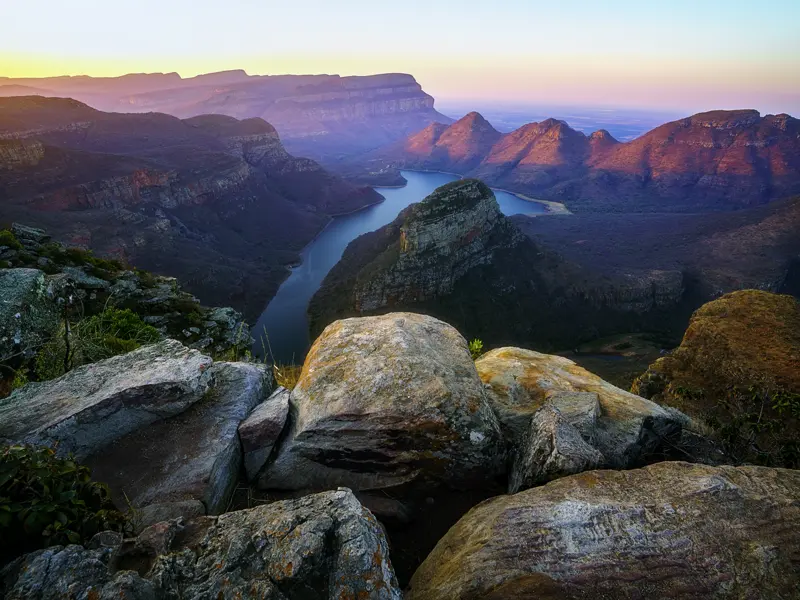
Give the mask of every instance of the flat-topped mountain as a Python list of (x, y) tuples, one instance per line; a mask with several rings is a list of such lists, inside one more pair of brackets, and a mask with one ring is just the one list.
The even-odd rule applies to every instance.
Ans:
[[(598, 211), (680, 211), (733, 209), (762, 204), (772, 200), (800, 193), (800, 121), (786, 114), (761, 116), (755, 109), (702, 113), (663, 125), (630, 142), (620, 143), (603, 129), (587, 136), (554, 119), (526, 125), (508, 134), (500, 135), (479, 115), (472, 113), (450, 126), (434, 125), (402, 141), (374, 153), (367, 163), (410, 168), (451, 170), (466, 175), (480, 178), (490, 184), (547, 199), (565, 202), (572, 209)], [(474, 135), (475, 123), (486, 123)]]
[(273, 123), (292, 152), (302, 155), (334, 160), (341, 155), (367, 151), (405, 137), (436, 121), (446, 123), (452, 121), (434, 109), (434, 99), (424, 91), (413, 76), (405, 74), (383, 74), (370, 76), (306, 75), (250, 76), (241, 69), (183, 79), (176, 73), (132, 74), (114, 78), (67, 77), (15, 79), (0, 78), (0, 96), (7, 95), (2, 91), (18, 85), (20, 93), (70, 97), (101, 110), (119, 112), (162, 112), (185, 118), (205, 114), (223, 114), (241, 119), (259, 117)]
[(189, 290), (210, 303), (232, 304), (253, 314), (262, 308), (287, 273), (285, 265), (298, 261), (298, 253), (324, 226), (332, 215), (348, 212), (381, 200), (374, 190), (353, 186), (324, 170), (317, 162), (287, 154), (274, 127), (260, 118), (241, 120), (221, 115), (206, 115), (183, 120), (161, 113), (130, 114), (104, 113), (72, 99), (32, 97), (0, 98), (0, 218), (25, 222), (46, 228), (56, 237), (121, 257), (141, 267), (180, 277)]

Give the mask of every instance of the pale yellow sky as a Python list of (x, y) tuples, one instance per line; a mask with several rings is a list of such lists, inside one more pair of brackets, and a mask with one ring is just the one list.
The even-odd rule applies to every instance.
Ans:
[(409, 72), (436, 98), (661, 107), (693, 109), (753, 107), (765, 112), (800, 112), (800, 0), (763, 0), (754, 12), (751, 2), (736, 0), (673, 0), (662, 2), (563, 0), (557, 4), (532, 0), (496, 0), (492, 3), (463, 0), (408, 0), (403, 9), (365, 0), (294, 0), (290, 3), (267, 0), (139, 0), (135, 3), (92, 0), (40, 0), (36, 2), (4, 2), (0, 8), (0, 76), (119, 75), (131, 72), (178, 72), (185, 76), (240, 67), (252, 74), (309, 73), (366, 74), (385, 72)]

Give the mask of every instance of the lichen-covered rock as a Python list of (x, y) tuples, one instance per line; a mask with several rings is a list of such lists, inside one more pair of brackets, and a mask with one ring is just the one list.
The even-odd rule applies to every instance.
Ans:
[(289, 411), (289, 402), (291, 391), (280, 386), (267, 400), (262, 403), (252, 412), (248, 418), (239, 425), (238, 432), (244, 454), (244, 466), (248, 480), (253, 481), (267, 462), (274, 446), (285, 426)]
[[(155, 515), (182, 515), (183, 508), (195, 512), (194, 506), (185, 502), (193, 500), (202, 502), (207, 514), (218, 514), (226, 508), (239, 477), (242, 460), (242, 450), (237, 431), (240, 424), (268, 394), (271, 387), (271, 377), (262, 365), (243, 363), (216, 363), (208, 369), (211, 385), (202, 400), (191, 406), (185, 412), (132, 432), (118, 439), (87, 459), (86, 463), (92, 470), (93, 477), (108, 484), (117, 505), (123, 510), (128, 502), (138, 509), (153, 504), (162, 505)], [(152, 515), (142, 526), (152, 523)]]
[(527, 599), (542, 598), (586, 600), (603, 598), (626, 599), (660, 598), (703, 599), (796, 599), (800, 584), (800, 506), (800, 471), (754, 467), (715, 467), (668, 461), (631, 471), (594, 471), (568, 477), (513, 495), (496, 497), (473, 508), (440, 541), (413, 576), (405, 600)]
[(476, 487), (503, 473), (503, 453), (499, 427), (486, 398), (464, 339), (454, 328), (434, 318), (410, 313), (394, 313), (383, 316), (341, 320), (327, 327), (311, 348), (291, 398), (291, 426), (275, 460), (258, 481), (264, 487), (282, 489), (321, 489), (344, 485), (358, 491), (403, 486), (426, 490), (430, 486)]
[(60, 292), (41, 270), (20, 268), (18, 269), (0, 269), (0, 361), (8, 359), (14, 355), (31, 355), (58, 329), (60, 315), (57, 302)]
[(9, 564), (0, 574), (0, 591), (7, 600), (82, 598), (106, 600), (125, 598), (137, 600), (205, 600), (209, 598), (266, 598), (278, 600), (334, 600), (351, 599), (402, 600), (389, 556), (388, 546), (380, 526), (372, 514), (361, 506), (349, 489), (335, 491), (261, 506), (216, 517), (202, 517), (184, 523), (180, 520), (159, 524), (144, 531), (137, 539), (89, 550), (79, 546), (55, 547), (27, 555)]
[(529, 432), (516, 452), (509, 480), (509, 493), (514, 493), (557, 478), (599, 468), (605, 461), (603, 455), (584, 440), (580, 433), (556, 407), (549, 403), (534, 414), (531, 420)]
[[(657, 360), (633, 384), (634, 391), (657, 402), (680, 409), (695, 419), (727, 428), (725, 439), (734, 460), (768, 462), (795, 468), (800, 465), (797, 440), (800, 425), (795, 415), (800, 414), (800, 304), (794, 297), (755, 290), (743, 290), (726, 295), (703, 306), (694, 313), (679, 347), (670, 354)], [(713, 455), (703, 451), (697, 455), (700, 460), (714, 459)]]
[(143, 347), (131, 352), (77, 368), (54, 380), (28, 384), (0, 402), (0, 440), (5, 442), (56, 445), (60, 454), (73, 453), (81, 460), (102, 449), (115, 440), (160, 420), (179, 414), (204, 397), (211, 378), (208, 368), (212, 363), (211, 359), (171, 339), (156, 344)]
[(567, 392), (587, 392), (596, 394), (599, 405), (599, 412), (594, 419), (596, 424), (591, 434), (585, 429), (581, 432), (605, 458), (607, 467), (624, 468), (636, 465), (661, 448), (665, 441), (681, 433), (681, 420), (657, 404), (616, 387), (565, 358), (517, 348), (501, 348), (489, 352), (476, 361), (476, 367), (481, 378), (487, 385), (489, 398), (510, 440), (519, 443), (533, 414), (542, 407), (549, 398)]

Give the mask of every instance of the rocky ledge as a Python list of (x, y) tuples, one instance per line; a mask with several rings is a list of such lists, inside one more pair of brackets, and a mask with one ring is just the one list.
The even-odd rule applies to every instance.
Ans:
[(28, 384), (0, 402), (0, 443), (54, 446), (58, 454), (73, 453), (107, 484), (119, 509), (131, 511), (136, 537), (104, 532), (81, 545), (55, 546), (18, 557), (0, 570), (0, 590), (5, 598), (268, 598), (300, 600), (355, 598), (401, 599), (401, 587), (411, 580), (406, 598), (641, 598), (643, 592), (659, 597), (788, 598), (797, 587), (800, 477), (796, 471), (762, 467), (719, 467), (660, 461), (681, 448), (683, 427), (692, 421), (680, 412), (615, 387), (565, 359), (519, 348), (499, 348), (473, 362), (465, 339), (450, 324), (411, 312), (336, 321), (316, 340), (293, 390), (277, 389), (263, 364), (217, 361), (172, 339), (78, 368), (50, 382)]
[(46, 341), (55, 334), (67, 313), (84, 317), (99, 313), (110, 306), (131, 310), (166, 337), (173, 337), (192, 347), (219, 355), (239, 356), (249, 350), (252, 340), (243, 316), (232, 308), (202, 306), (197, 298), (182, 290), (176, 279), (157, 275), (129, 267), (116, 260), (99, 258), (80, 247), (68, 247), (51, 240), (45, 231), (15, 223), (10, 230), (0, 231), (0, 364), (10, 357), (35, 355)]

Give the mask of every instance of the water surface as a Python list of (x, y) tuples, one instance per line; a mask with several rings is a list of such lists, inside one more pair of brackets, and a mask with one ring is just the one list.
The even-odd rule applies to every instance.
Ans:
[[(253, 350), (256, 355), (263, 356), (266, 347), (266, 355), (281, 363), (302, 362), (309, 345), (306, 310), (309, 302), (327, 274), (339, 260), (349, 242), (362, 234), (373, 231), (393, 221), (402, 209), (415, 202), (419, 202), (441, 185), (457, 180), (458, 176), (442, 173), (403, 171), (403, 175), (408, 183), (403, 188), (374, 188), (386, 199), (381, 203), (351, 214), (336, 218), (301, 253), (302, 264), (294, 268), (260, 317), (253, 330), (253, 336), (256, 340)], [(507, 215), (518, 214), (540, 214), (547, 211), (544, 206), (535, 202), (527, 201), (507, 192), (494, 190), (502, 212)]]

